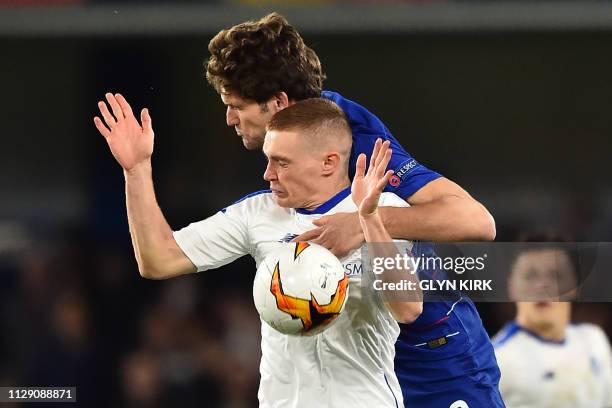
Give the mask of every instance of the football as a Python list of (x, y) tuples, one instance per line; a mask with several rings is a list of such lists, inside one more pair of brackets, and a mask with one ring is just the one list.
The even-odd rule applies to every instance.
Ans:
[(272, 254), (264, 259), (258, 267), (253, 288), (254, 303), (262, 319), (273, 328), (284, 334), (299, 336), (309, 336), (317, 334), (326, 329), (342, 312), (348, 297), (349, 283), (342, 264), (330, 251), (319, 245), (303, 242), (285, 244)]

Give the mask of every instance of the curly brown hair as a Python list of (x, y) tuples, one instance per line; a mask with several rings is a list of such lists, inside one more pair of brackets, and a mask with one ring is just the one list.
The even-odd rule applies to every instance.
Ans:
[(296, 101), (320, 96), (325, 77), (318, 57), (314, 51), (306, 45), (298, 32), (284, 17), (277, 13), (271, 13), (256, 21), (248, 21), (221, 31), (210, 41), (208, 48), (211, 56), (205, 65), (207, 81), (220, 93), (224, 90), (235, 92), (241, 97), (262, 103), (268, 100), (278, 92), (284, 91), (290, 100)]

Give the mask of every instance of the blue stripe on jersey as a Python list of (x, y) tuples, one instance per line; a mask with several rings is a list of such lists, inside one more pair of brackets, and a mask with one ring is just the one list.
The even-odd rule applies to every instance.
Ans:
[(512, 322), (507, 324), (502, 330), (498, 336), (492, 342), (494, 347), (497, 348), (504, 344), (517, 333), (520, 331), (520, 327), (516, 323)]
[(296, 208), (296, 212), (303, 214), (325, 214), (334, 207), (351, 193), (351, 186), (349, 186), (338, 193), (327, 201), (322, 204), (313, 210), (309, 210), (301, 208)]
[(388, 168), (394, 170), (395, 174), (390, 183), (385, 187), (385, 191), (393, 192), (405, 200), (425, 185), (441, 176), (440, 174), (428, 169), (410, 156), (393, 136), (381, 120), (362, 106), (343, 97), (339, 93), (328, 91), (322, 91), (321, 97), (331, 100), (340, 106), (348, 118), (353, 137), (353, 143), (349, 165), (349, 175), (352, 179), (355, 173), (356, 160), (360, 153), (366, 153), (368, 163), (377, 138), (390, 141), (393, 152)]
[(541, 342), (546, 344), (559, 345), (565, 345), (565, 339), (561, 340), (554, 340), (542, 338), (541, 336), (534, 332), (526, 328), (521, 326), (516, 322), (511, 322), (506, 325), (503, 330), (503, 334), (496, 340), (493, 343), (495, 347), (500, 347), (505, 343), (513, 336), (518, 332), (521, 331), (527, 334), (537, 340)]
[[(251, 197), (267, 193), (271, 193), (271, 192), (270, 188), (266, 190), (261, 190), (253, 192), (248, 194), (231, 204), (229, 205), (234, 205), (239, 203)], [(228, 206), (223, 208), (220, 211), (224, 213), (226, 212)]]

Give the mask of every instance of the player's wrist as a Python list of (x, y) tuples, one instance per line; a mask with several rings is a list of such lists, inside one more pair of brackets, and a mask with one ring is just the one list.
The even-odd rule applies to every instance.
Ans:
[(152, 166), (150, 158), (131, 166), (133, 167), (126, 169), (124, 167), (124, 174), (126, 178), (129, 177), (139, 176), (145, 174), (150, 174), (152, 171)]
[(358, 214), (360, 220), (363, 219), (368, 220), (377, 217), (379, 217), (379, 208), (377, 205), (373, 208), (366, 208), (365, 209), (363, 205), (359, 207)]
[(363, 231), (368, 227), (377, 226), (383, 226), (382, 220), (379, 213), (377, 208), (373, 212), (365, 213), (359, 213), (359, 220)]

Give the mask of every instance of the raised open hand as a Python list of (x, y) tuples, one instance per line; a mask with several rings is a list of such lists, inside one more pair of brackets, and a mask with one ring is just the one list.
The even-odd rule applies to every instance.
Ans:
[(105, 102), (99, 100), (98, 104), (104, 123), (98, 116), (94, 117), (94, 125), (106, 140), (114, 157), (125, 170), (129, 171), (139, 164), (149, 160), (153, 152), (154, 133), (153, 132), (151, 118), (147, 108), (141, 110), (141, 125), (135, 117), (129, 104), (122, 95), (107, 93), (105, 97), (113, 112), (110, 112)]
[(356, 173), (352, 183), (351, 192), (352, 199), (358, 207), (358, 212), (361, 217), (367, 217), (376, 214), (380, 196), (385, 186), (394, 172), (391, 170), (385, 172), (393, 151), (389, 148), (390, 142), (388, 141), (383, 142), (379, 137), (375, 143), (367, 172), (365, 171), (366, 163), (366, 155), (362, 153), (359, 156), (356, 163)]

